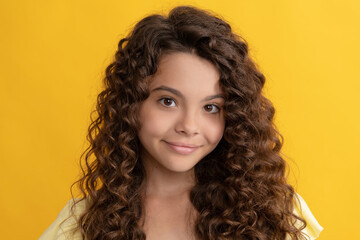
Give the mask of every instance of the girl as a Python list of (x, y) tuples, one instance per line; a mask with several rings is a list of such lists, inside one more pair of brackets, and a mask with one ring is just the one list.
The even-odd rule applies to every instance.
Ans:
[(168, 16), (152, 15), (141, 20), (134, 28), (131, 34), (119, 42), (114, 61), (106, 68), (105, 88), (98, 96), (97, 109), (98, 117), (90, 124), (88, 138), (91, 146), (87, 149), (82, 178), (76, 182), (83, 194), (82, 198), (69, 201), (56, 220), (39, 239), (127, 239), (168, 239), (200, 239), (204, 240), (235, 239), (315, 239), (322, 229), (302, 199), (285, 180), (285, 162), (280, 153), (282, 137), (273, 124), (274, 109), (270, 101), (261, 94), (266, 79), (249, 57), (247, 43), (234, 33), (226, 22), (202, 10), (186, 6), (174, 8)]

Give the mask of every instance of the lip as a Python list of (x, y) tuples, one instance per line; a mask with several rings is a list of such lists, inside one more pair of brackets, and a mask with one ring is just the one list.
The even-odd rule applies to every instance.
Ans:
[(165, 142), (172, 145), (183, 147), (194, 148), (198, 147), (200, 146), (192, 144), (188, 144), (177, 142), (173, 142), (163, 141)]
[(190, 154), (196, 151), (199, 147), (199, 146), (191, 144), (187, 144), (174, 142), (170, 142), (164, 141), (170, 149), (176, 152), (177, 153), (187, 155), (185, 154)]

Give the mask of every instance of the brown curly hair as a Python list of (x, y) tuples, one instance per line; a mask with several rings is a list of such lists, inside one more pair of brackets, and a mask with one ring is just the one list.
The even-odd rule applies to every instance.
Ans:
[[(88, 131), (88, 139), (90, 145), (80, 158), (86, 154), (82, 168), (83, 176), (75, 184), (81, 189), (82, 197), (77, 202), (87, 199), (89, 204), (77, 222), (83, 237), (88, 240), (133, 239), (147, 239), (140, 222), (144, 212), (143, 206), (145, 170), (139, 158), (140, 144), (137, 134), (140, 124), (138, 117), (139, 106), (149, 95), (148, 87), (145, 79), (157, 71), (159, 60), (166, 52), (182, 52), (196, 54), (214, 64), (220, 72), (220, 84), (225, 94), (224, 114), (225, 118), (225, 128), (223, 137), (215, 149), (195, 166), (196, 185), (191, 190), (190, 199), (195, 208), (199, 212), (194, 228), (196, 239), (210, 240), (229, 239), (285, 239), (287, 235), (294, 239), (304, 239), (301, 231), (306, 225), (305, 220), (293, 213), (295, 193), (293, 187), (286, 182), (286, 164), (280, 153), (284, 138), (276, 129), (273, 120), (275, 111), (271, 102), (261, 94), (266, 79), (250, 58), (246, 41), (234, 33), (228, 23), (211, 13), (189, 6), (181, 6), (173, 9), (167, 16), (151, 15), (139, 21), (128, 36), (120, 40), (114, 61), (106, 68), (106, 75), (104, 79), (105, 89), (98, 95), (96, 109), (97, 117), (93, 119)], [(296, 220), (303, 224), (299, 229), (295, 225)]]

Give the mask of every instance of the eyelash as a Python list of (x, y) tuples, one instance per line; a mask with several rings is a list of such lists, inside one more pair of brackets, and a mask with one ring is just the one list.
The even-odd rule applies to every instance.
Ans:
[[(163, 104), (163, 100), (170, 100), (174, 102), (175, 104), (176, 102), (176, 101), (170, 97), (165, 97), (161, 98), (158, 100), (162, 106), (166, 107), (168, 108), (172, 106), (167, 106)], [(218, 106), (214, 104), (208, 104), (205, 106), (212, 106), (216, 108), (218, 110), (215, 112), (210, 112), (208, 113), (214, 114), (218, 114), (220, 112), (221, 108)]]

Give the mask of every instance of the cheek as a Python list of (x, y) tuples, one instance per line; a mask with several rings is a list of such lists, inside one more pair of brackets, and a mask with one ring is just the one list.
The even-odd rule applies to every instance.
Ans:
[[(203, 130), (207, 137), (209, 142), (211, 142), (211, 144), (216, 144), (220, 141), (223, 136), (225, 124), (224, 125), (224, 121), (220, 120), (222, 121), (214, 121), (208, 124), (209, 127)], [(205, 123), (204, 126), (206, 126)]]
[(171, 121), (168, 116), (164, 116), (160, 111), (157, 111), (153, 109), (148, 109), (147, 111), (143, 111), (141, 115), (141, 124), (142, 126), (141, 131), (146, 133), (154, 137), (161, 137), (168, 130), (171, 125)]

